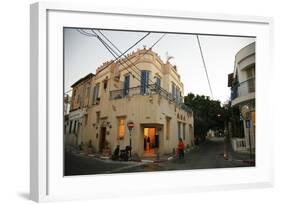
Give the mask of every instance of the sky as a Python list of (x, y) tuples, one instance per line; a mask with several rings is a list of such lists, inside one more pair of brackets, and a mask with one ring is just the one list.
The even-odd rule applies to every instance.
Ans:
[[(178, 73), (181, 75), (181, 79), (184, 84), (184, 96), (191, 92), (195, 94), (210, 96), (211, 95), (197, 39), (195, 34), (184, 34), (166, 33), (162, 39), (151, 49), (158, 54), (165, 63), (168, 56), (173, 56), (169, 63), (177, 66)], [(199, 35), (200, 42), (210, 82), (213, 94), (213, 99), (225, 102), (230, 98), (230, 90), (227, 86), (228, 74), (233, 72), (234, 68), (234, 62), (236, 53), (242, 48), (256, 40), (252, 37), (235, 37), (225, 36)], [(81, 78), (90, 73), (95, 74), (96, 68), (100, 66), (103, 62), (115, 59), (112, 55), (96, 37), (91, 37), (81, 34), (74, 28), (65, 28), (64, 33), (64, 75), (65, 80), (64, 84), (66, 92), (71, 90), (71, 85)], [(100, 30), (119, 50), (123, 52), (144, 36), (148, 33), (146, 32), (121, 31), (107, 30)], [(150, 33), (149, 35), (129, 51), (130, 52), (144, 46), (149, 49), (164, 33)], [(90, 30), (84, 29), (84, 32), (91, 33)]]

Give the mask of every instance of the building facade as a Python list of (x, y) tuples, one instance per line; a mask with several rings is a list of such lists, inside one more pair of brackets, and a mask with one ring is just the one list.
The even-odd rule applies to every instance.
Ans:
[[(129, 54), (125, 57), (116, 61), (109, 61), (97, 68), (95, 75), (91, 74), (76, 82), (73, 86), (71, 108), (69, 115), (69, 132), (76, 128), (77, 139), (76, 143), (91, 144), (94, 148), (95, 152), (102, 152), (105, 150), (113, 151), (118, 144), (122, 150), (131, 143), (132, 153), (141, 157), (146, 155), (167, 154), (174, 152), (177, 146), (179, 138), (182, 138), (186, 145), (193, 145), (194, 138), (193, 129), (193, 114), (191, 110), (183, 104), (183, 99), (184, 87), (176, 68), (169, 62), (163, 62), (157, 54), (149, 49), (143, 48)], [(134, 125), (133, 129), (130, 132), (127, 126), (128, 122)], [(78, 121), (78, 127), (72, 123)], [(69, 140), (68, 143), (74, 143)]]
[(90, 96), (91, 84), (94, 77), (94, 74), (91, 73), (86, 76), (80, 79), (71, 86), (72, 90), (72, 96), (70, 102), (70, 108), (69, 112), (65, 117), (65, 128), (64, 133), (65, 131), (65, 143), (69, 145), (78, 145), (81, 141), (81, 129), (84, 117), (90, 105)]
[[(240, 114), (243, 128), (244, 131), (243, 136), (232, 136), (239, 139), (234, 140), (233, 143), (235, 149), (244, 149), (242, 148), (249, 149), (250, 147), (250, 141), (251, 143), (251, 148), (254, 149), (255, 147), (255, 42), (254, 42), (241, 49), (236, 55), (235, 57), (234, 72), (229, 75), (229, 87), (231, 87), (231, 106), (239, 109)], [(247, 112), (247, 117), (242, 117), (243, 109), (246, 105), (249, 108)]]

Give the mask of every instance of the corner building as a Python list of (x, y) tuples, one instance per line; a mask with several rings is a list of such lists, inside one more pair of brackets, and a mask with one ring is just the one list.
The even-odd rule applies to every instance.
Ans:
[[(255, 79), (255, 41), (240, 50), (235, 56), (234, 71), (233, 73), (229, 75), (229, 87), (231, 87), (231, 106), (239, 109), (240, 113), (242, 113), (242, 109), (245, 104), (249, 107), (249, 124), (250, 128), (247, 129), (246, 120), (241, 117), (241, 121), (242, 125), (239, 126), (243, 128), (243, 133), (233, 136), (233, 140), (234, 150), (239, 149), (250, 149), (250, 146), (255, 151), (255, 130), (256, 126), (255, 121), (255, 92), (256, 88)], [(251, 141), (251, 146), (249, 145)], [(241, 148), (241, 144), (243, 145)]]
[[(92, 143), (95, 151), (101, 153), (106, 149), (112, 152), (118, 144), (122, 150), (129, 144), (131, 138), (132, 150), (132, 155), (138, 155), (139, 157), (168, 154), (172, 153), (176, 150), (178, 142), (178, 138), (182, 138), (185, 144), (192, 147), (194, 139), (193, 111), (184, 105), (183, 100), (184, 87), (176, 68), (168, 61), (164, 63), (156, 53), (149, 49), (143, 48), (129, 54), (125, 57), (115, 62), (111, 61), (106, 62), (96, 69), (96, 75), (90, 74), (76, 82), (72, 87), (73, 89), (72, 101), (71, 106), (75, 105), (75, 109), (71, 109), (69, 115), (73, 112), (79, 113), (83, 115), (77, 134), (77, 144), (82, 142), (85, 144)], [(130, 133), (126, 123), (132, 122), (135, 126)], [(78, 89), (80, 92), (73, 92)], [(81, 105), (77, 107), (77, 103)]]

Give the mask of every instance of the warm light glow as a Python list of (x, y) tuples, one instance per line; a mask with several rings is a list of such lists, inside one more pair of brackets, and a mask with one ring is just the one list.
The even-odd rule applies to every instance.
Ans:
[(149, 136), (151, 144), (152, 143), (154, 143), (155, 137), (155, 128), (144, 128), (144, 137), (145, 137)]
[(121, 118), (117, 121), (119, 121), (118, 130), (118, 137), (119, 139), (123, 139), (125, 136), (125, 119), (123, 118)]

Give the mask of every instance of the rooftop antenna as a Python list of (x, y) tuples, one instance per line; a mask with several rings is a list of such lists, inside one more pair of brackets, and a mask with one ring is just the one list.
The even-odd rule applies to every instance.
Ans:
[(167, 51), (166, 54), (166, 63), (170, 62), (168, 61), (175, 58), (174, 57), (169, 55)]

